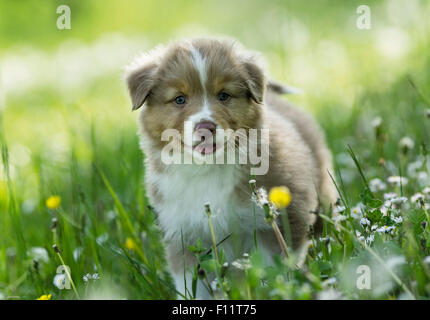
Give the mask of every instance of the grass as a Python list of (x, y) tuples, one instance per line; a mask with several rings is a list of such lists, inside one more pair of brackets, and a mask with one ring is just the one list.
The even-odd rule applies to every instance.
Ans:
[[(297, 270), (294, 259), (277, 258), (274, 265), (266, 266), (258, 249), (227, 265), (222, 250), (196, 243), (191, 249), (200, 261), (186, 298), (194, 298), (196, 280), (200, 279), (211, 286), (215, 297), (234, 299), (307, 299), (328, 298), (365, 299), (428, 299), (430, 295), (430, 219), (430, 194), (424, 194), (430, 184), (430, 119), (426, 115), (430, 107), (430, 75), (422, 70), (430, 69), (430, 48), (428, 24), (418, 19), (405, 29), (413, 45), (404, 57), (391, 60), (379, 56), (375, 48), (366, 43), (366, 35), (353, 29), (338, 30), (334, 21), (349, 21), (348, 11), (355, 15), (355, 6), (342, 4), (331, 11), (318, 2), (312, 8), (321, 10), (321, 16), (316, 18), (307, 9), (294, 2), (274, 3), (273, 7), (307, 24), (311, 41), (303, 47), (284, 46), (276, 34), (271, 37), (262, 35), (265, 31), (258, 27), (267, 23), (267, 15), (261, 14), (261, 3), (257, 1), (249, 4), (247, 21), (257, 21), (256, 37), (251, 39), (226, 16), (220, 15), (225, 29), (219, 31), (236, 37), (267, 55), (273, 77), (289, 82), (297, 75), (296, 85), (305, 88), (306, 95), (290, 97), (299, 105), (309, 107), (323, 128), (334, 155), (336, 181), (342, 200), (335, 209), (341, 217), (333, 221), (330, 212), (323, 212), (324, 227), (323, 236), (313, 239), (303, 269)], [(166, 267), (161, 234), (143, 187), (143, 156), (138, 148), (136, 114), (129, 111), (129, 102), (117, 67), (80, 86), (64, 86), (63, 80), (49, 82), (42, 76), (40, 85), (33, 85), (21, 91), (12, 88), (1, 114), (0, 225), (0, 299), (34, 299), (52, 293), (52, 299), (102, 298), (135, 299), (174, 299), (177, 293)], [(12, 28), (33, 48), (51, 53), (64, 41), (56, 30), (50, 30), (47, 21), (49, 13), (37, 25), (46, 31), (46, 37), (38, 34), (23, 22), (0, 18), (0, 33), (5, 34)], [(95, 4), (87, 10), (72, 2), (78, 10), (72, 37), (82, 39), (89, 45), (102, 34), (104, 25), (112, 26), (107, 18), (114, 2), (104, 9)], [(113, 23), (127, 36), (138, 30), (152, 31), (146, 46), (171, 37), (175, 29), (184, 26), (178, 17), (165, 24), (162, 31), (156, 31), (157, 18), (142, 23), (135, 15), (128, 24), (119, 12)], [(305, 56), (316, 49), (323, 32), (332, 43), (341, 44), (346, 53), (338, 57), (342, 67), (327, 60)], [(196, 23), (215, 29), (216, 19), (204, 10), (215, 7), (211, 3), (181, 5), (174, 4), (189, 18), (198, 16)], [(61, 290), (54, 284), (57, 268), (63, 264), (69, 266), (73, 285), (70, 290)], [(357, 289), (357, 267), (366, 264), (371, 270), (371, 289)], [(373, 5), (375, 34), (386, 19), (383, 1), (375, 1)], [(2, 46), (8, 50), (0, 55), (0, 61), (6, 61), (9, 53), (16, 54), (13, 38), (9, 35), (3, 38)], [(61, 196), (61, 205), (48, 208), (45, 200), (54, 195)], [(311, 66), (300, 73), (296, 68), (303, 54)], [(414, 140), (414, 146), (407, 148), (398, 144), (405, 135)], [(387, 182), (394, 175), (409, 179), (398, 184)], [(11, 1), (3, 12), (23, 9)], [(280, 25), (285, 19), (273, 13), (272, 20)], [(323, 49), (339, 53), (336, 48), (325, 43)], [(209, 283), (208, 277), (216, 274), (217, 283)], [(423, 15), (430, 8), (420, 3)], [(389, 204), (386, 199), (389, 193), (395, 193)], [(371, 124), (378, 116), (381, 120), (380, 125)], [(223, 239), (213, 239), (218, 245)], [(422, 201), (416, 193), (423, 193)]]

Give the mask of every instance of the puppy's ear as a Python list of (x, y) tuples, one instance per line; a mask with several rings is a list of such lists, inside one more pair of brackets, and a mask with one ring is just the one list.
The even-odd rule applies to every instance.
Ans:
[(243, 64), (247, 74), (247, 78), (246, 83), (250, 92), (251, 98), (257, 103), (262, 103), (264, 98), (264, 93), (266, 85), (266, 81), (263, 70), (255, 63), (251, 61), (245, 61)]
[(155, 84), (154, 79), (162, 58), (165, 52), (165, 46), (160, 45), (149, 51), (140, 55), (129, 65), (125, 67), (125, 79), (127, 83), (133, 106), (133, 110), (139, 109), (145, 102)]
[(139, 109), (144, 103), (149, 95), (152, 88), (154, 84), (154, 77), (157, 67), (156, 63), (151, 63), (135, 69), (127, 74), (126, 79), (133, 106), (132, 109), (133, 110)]

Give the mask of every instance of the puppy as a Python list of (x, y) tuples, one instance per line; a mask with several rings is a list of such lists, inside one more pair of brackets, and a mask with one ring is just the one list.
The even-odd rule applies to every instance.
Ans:
[[(310, 115), (294, 108), (278, 97), (279, 93), (284, 93), (289, 90), (280, 84), (268, 82), (263, 68), (255, 55), (244, 50), (235, 42), (227, 40), (205, 39), (194, 39), (175, 42), (165, 47), (159, 47), (135, 60), (126, 70), (126, 79), (134, 110), (142, 108), (139, 119), (141, 147), (145, 155), (146, 174), (145, 179), (146, 190), (151, 204), (158, 214), (158, 221), (163, 231), (168, 263), (175, 280), (178, 292), (185, 294), (187, 285), (190, 292), (192, 271), (196, 262), (187, 248), (199, 239), (207, 249), (213, 246), (208, 218), (205, 212), (205, 204), (210, 206), (215, 237), (219, 241), (229, 236), (220, 246), (230, 261), (254, 249), (254, 229), (257, 233), (258, 247), (269, 263), (274, 255), (282, 253), (272, 228), (265, 221), (264, 210), (253, 203), (249, 183), (251, 178), (256, 180), (256, 185), (267, 190), (275, 186), (288, 186), (293, 200), (287, 209), (293, 249), (304, 258), (306, 252), (309, 228), (315, 224), (317, 217), (314, 213), (319, 207), (321, 201), (327, 204), (335, 202), (337, 195), (328, 173), (332, 169), (330, 153), (326, 146), (323, 133)], [(208, 298), (208, 292), (199, 281), (197, 292), (198, 298)], [(250, 159), (251, 149), (259, 155), (261, 161), (259, 169)], [(169, 153), (176, 153), (176, 161), (166, 160), (166, 147)], [(238, 144), (242, 138), (250, 140), (246, 149)], [(230, 162), (226, 161), (226, 150), (237, 157)], [(171, 130), (177, 133), (166, 140), (165, 133)], [(230, 134), (221, 135), (222, 129)], [(186, 139), (189, 132), (193, 139)]]

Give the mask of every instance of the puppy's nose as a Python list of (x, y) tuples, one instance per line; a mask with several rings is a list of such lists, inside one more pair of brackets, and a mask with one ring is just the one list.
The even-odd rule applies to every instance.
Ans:
[(198, 123), (197, 123), (195, 127), (195, 131), (202, 129), (204, 129), (209, 130), (212, 134), (216, 133), (216, 124), (210, 121), (202, 121)]

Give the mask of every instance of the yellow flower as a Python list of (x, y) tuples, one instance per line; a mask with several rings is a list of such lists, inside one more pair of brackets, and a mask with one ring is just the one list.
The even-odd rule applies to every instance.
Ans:
[(53, 210), (58, 208), (60, 206), (61, 202), (61, 197), (57, 195), (52, 195), (54, 196), (50, 196), (46, 201), (46, 205), (49, 209)]
[(127, 238), (125, 243), (125, 247), (129, 250), (134, 250), (136, 249), (136, 245), (133, 239), (129, 238)]
[(291, 200), (291, 195), (289, 189), (285, 186), (281, 186), (277, 187), (272, 187), (269, 193), (269, 200), (276, 208), (281, 209), (286, 207), (290, 204)]
[(52, 296), (52, 294), (47, 294), (49, 295), (43, 295), (36, 299), (37, 300), (51, 300)]

